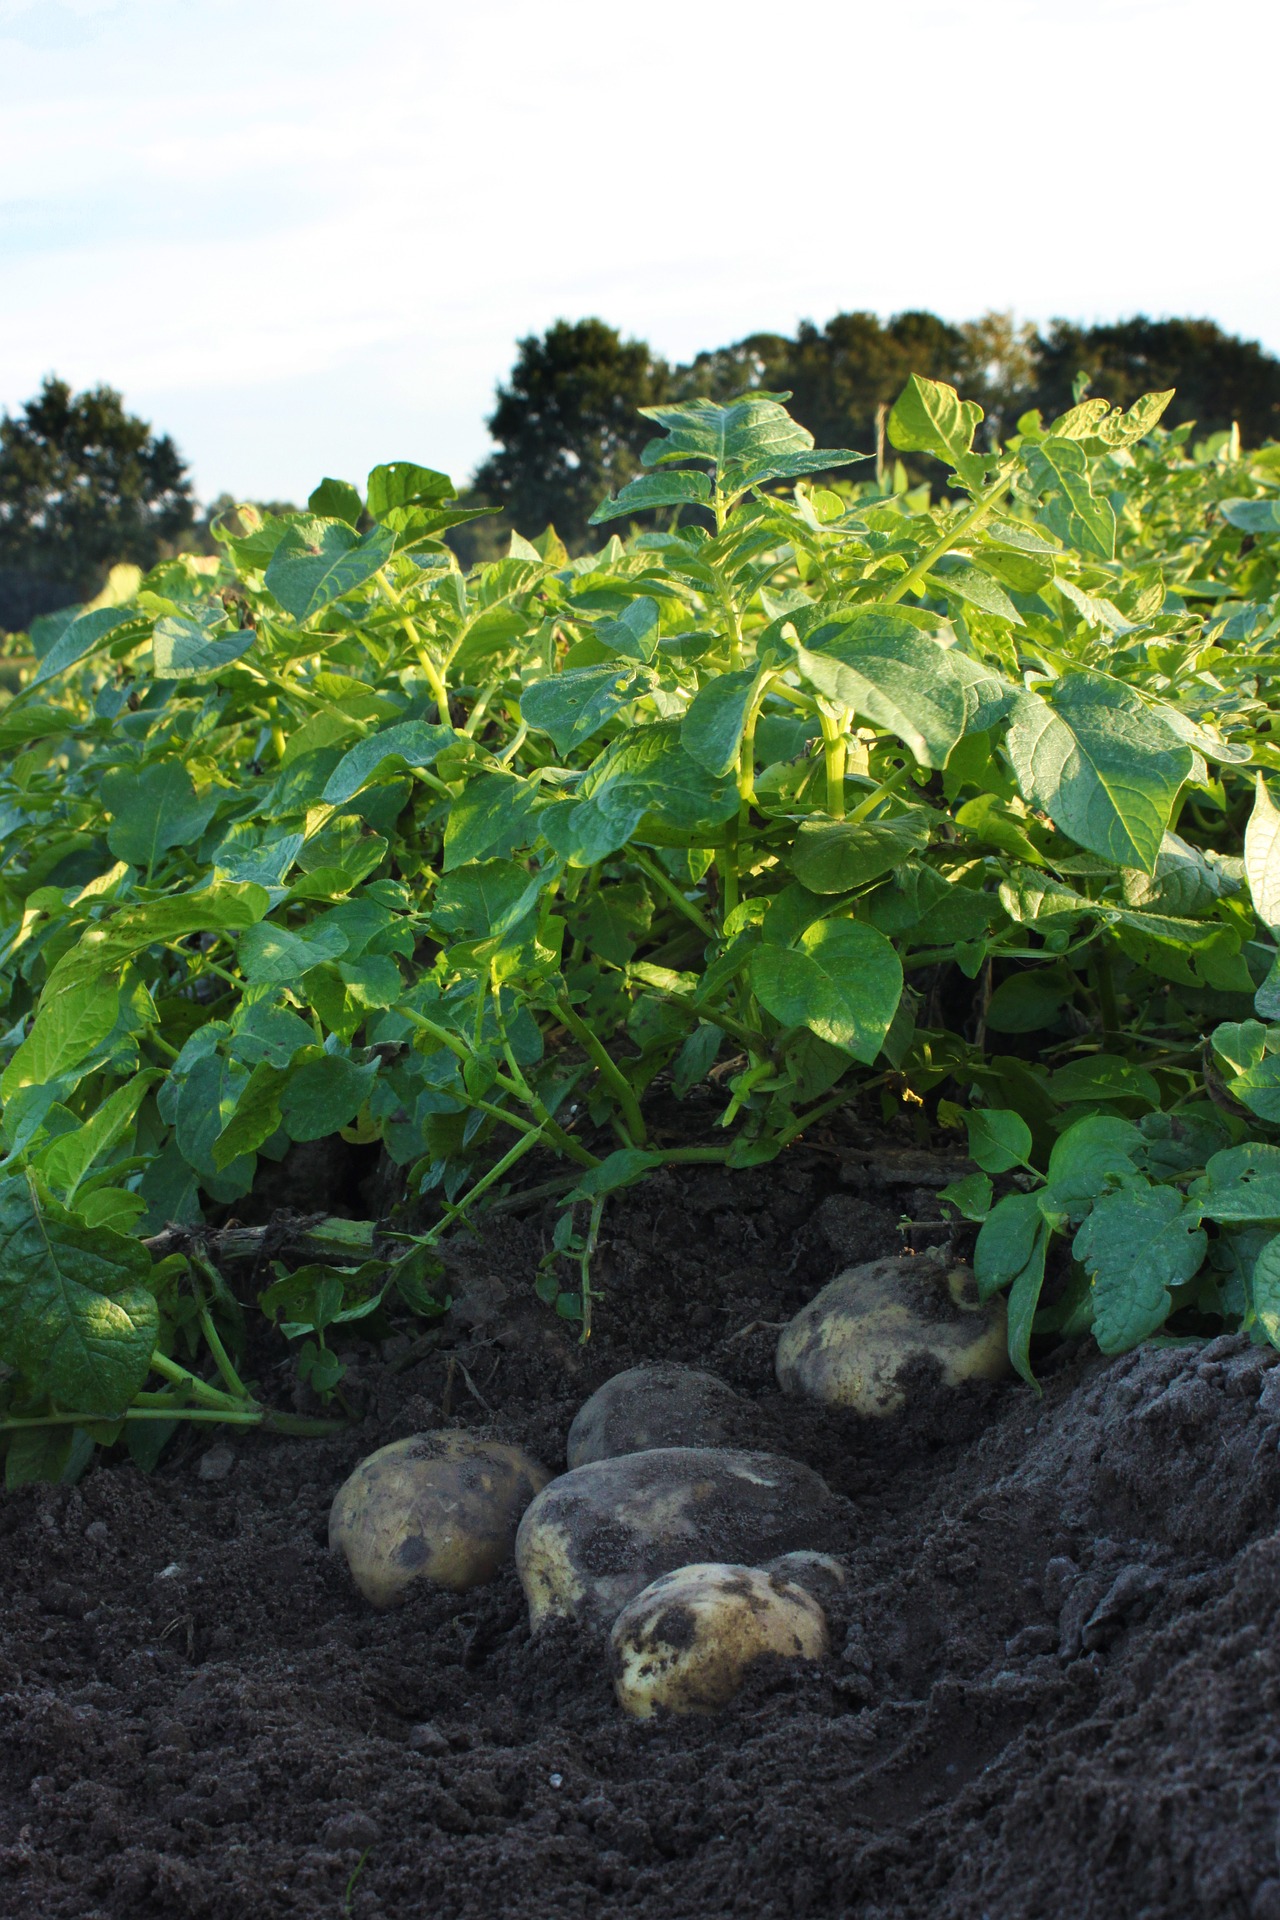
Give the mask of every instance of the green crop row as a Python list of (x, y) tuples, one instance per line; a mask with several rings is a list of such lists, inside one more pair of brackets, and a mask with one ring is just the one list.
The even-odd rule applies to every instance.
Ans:
[[(665, 1163), (703, 1159), (743, 1169), (771, 1159), (844, 1102), (966, 1136), (976, 1170), (944, 1198), (979, 1229), (974, 1263), (983, 1293), (1009, 1288), (1011, 1357), (1027, 1378), (1033, 1330), (1092, 1331), (1107, 1353), (1157, 1334), (1244, 1326), (1280, 1343), (1280, 816), (1262, 776), (1280, 764), (1272, 723), (1280, 630), (1280, 448), (1245, 453), (1233, 435), (1196, 451), (1158, 425), (1168, 394), (1119, 413), (1086, 399), (1050, 425), (1027, 415), (1004, 450), (974, 450), (980, 408), (914, 377), (889, 418), (893, 445), (949, 464), (950, 495), (810, 480), (866, 456), (816, 448), (774, 395), (655, 408), (645, 468), (594, 520), (650, 528), (571, 561), (552, 530), (465, 574), (441, 537), (465, 517), (445, 476), (404, 462), (375, 469), (364, 490), (325, 479), (301, 515), (229, 515), (221, 559), (166, 562), (124, 599), (36, 623), (33, 670), (0, 712), (0, 994), (9, 1010), (0, 1093), (0, 1427), (10, 1480), (72, 1470), (91, 1444), (124, 1438), (145, 1461), (178, 1418), (262, 1420), (265, 1409), (241, 1377), (241, 1314), (198, 1231), (249, 1195), (260, 1163), (329, 1136), (382, 1145), (430, 1231), (349, 1243), (275, 1278), (260, 1303), (301, 1345), (304, 1375), (325, 1395), (342, 1375), (327, 1331), (400, 1302), (431, 1313), (430, 1243), (502, 1192), (528, 1153), (558, 1158), (565, 1206), (542, 1292), (590, 1328), (590, 1255), (607, 1195)], [(1053, 1243), (1069, 1249), (1070, 1279), (1040, 1304)], [(580, 1287), (555, 1276), (577, 1255)]]

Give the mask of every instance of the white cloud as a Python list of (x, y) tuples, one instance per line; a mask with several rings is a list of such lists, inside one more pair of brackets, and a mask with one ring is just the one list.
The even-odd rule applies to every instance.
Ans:
[(1275, 15), (1261, 0), (1221, 0), (1212, 12), (1170, 0), (1020, 0), (812, 0), (805, 10), (653, 0), (641, 11), (574, 0), (473, 0), (465, 11), (433, 0), (76, 0), (0, 0), (0, 48), (8, 101), (0, 130), (1, 403), (18, 405), (51, 368), (80, 384), (105, 378), (180, 439), (202, 489), (302, 495), (323, 467), (356, 475), (380, 456), (420, 457), (463, 474), (485, 450), (482, 420), (520, 334), (593, 311), (673, 356), (844, 308), (927, 306), (955, 318), (1006, 305), (1029, 317), (1201, 312), (1280, 349), (1280, 300), (1266, 236)]

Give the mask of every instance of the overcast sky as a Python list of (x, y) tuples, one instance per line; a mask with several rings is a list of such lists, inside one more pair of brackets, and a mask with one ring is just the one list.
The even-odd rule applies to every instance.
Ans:
[(745, 0), (523, 0), (0, 0), (0, 406), (16, 409), (52, 370), (79, 386), (105, 381), (181, 445), (200, 493), (302, 499), (323, 473), (359, 480), (375, 461), (409, 457), (466, 476), (489, 445), (483, 422), (519, 336), (594, 313), (672, 358), (844, 309), (929, 308), (955, 320), (1006, 307), (1025, 320), (1203, 314), (1280, 352), (1276, 134), (1277, 0)]

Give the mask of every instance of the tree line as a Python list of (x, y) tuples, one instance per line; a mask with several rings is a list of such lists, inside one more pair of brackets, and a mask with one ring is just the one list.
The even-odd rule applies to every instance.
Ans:
[[(1203, 436), (1238, 424), (1247, 444), (1280, 437), (1280, 360), (1207, 320), (1134, 318), (1091, 328), (1060, 320), (1039, 331), (996, 313), (958, 325), (921, 310), (882, 319), (867, 312), (839, 313), (821, 327), (804, 321), (793, 336), (759, 332), (675, 366), (598, 318), (560, 322), (519, 342), (513, 368), (486, 423), (496, 447), (474, 474), (467, 502), (503, 510), (498, 520), (477, 522), (453, 536), (464, 560), (499, 552), (511, 526), (532, 534), (552, 523), (573, 552), (591, 544), (587, 518), (601, 499), (636, 473), (650, 431), (638, 408), (698, 396), (722, 399), (749, 389), (790, 393), (790, 409), (820, 444), (874, 450), (883, 415), (913, 371), (948, 383), (983, 406), (992, 438), (1005, 437), (1029, 409), (1051, 418), (1071, 404), (1073, 383), (1083, 373), (1091, 391), (1126, 407), (1145, 391), (1177, 389), (1167, 425), (1192, 419)], [(121, 395), (106, 385), (78, 395), (52, 376), (18, 414), (0, 419), (0, 631), (22, 631), (36, 615), (93, 595), (116, 560), (149, 566), (166, 553), (208, 543), (209, 508), (201, 519), (183, 458), (171, 438), (127, 411)]]

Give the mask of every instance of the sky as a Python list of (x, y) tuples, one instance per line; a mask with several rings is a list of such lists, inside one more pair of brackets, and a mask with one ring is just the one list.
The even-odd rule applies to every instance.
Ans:
[(1280, 7), (1268, 0), (732, 0), (522, 0), (0, 0), (0, 407), (15, 411), (52, 371), (80, 388), (106, 381), (180, 445), (200, 495), (301, 500), (325, 473), (358, 481), (378, 461), (410, 458), (465, 479), (490, 446), (484, 422), (521, 336), (594, 313), (671, 359), (843, 310), (928, 308), (956, 321), (996, 308), (1031, 321), (1196, 314), (1280, 352), (1274, 133)]

